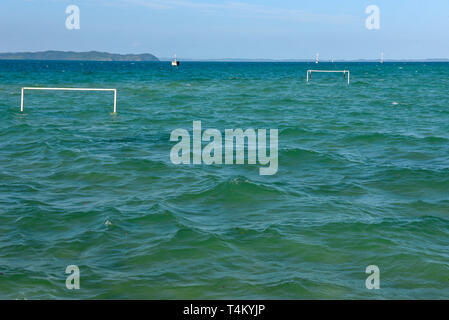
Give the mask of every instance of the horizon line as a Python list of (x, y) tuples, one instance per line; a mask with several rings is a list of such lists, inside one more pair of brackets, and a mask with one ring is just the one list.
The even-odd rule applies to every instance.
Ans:
[[(178, 60), (202, 62), (200, 61), (209, 62), (264, 62), (314, 62), (316, 58), (190, 58), (186, 57), (184, 58), (178, 56)], [(80, 54), (85, 53), (92, 53), (92, 52), (116, 55), (151, 55), (155, 57), (160, 61), (171, 61), (173, 57), (159, 57), (150, 52), (134, 53), (115, 53), (106, 51), (94, 50), (85, 51), (63, 50), (57, 50), (49, 49), (51, 50), (29, 51), (16, 51), (0, 52), (0, 55), (17, 54), (36, 54), (48, 52), (71, 53), (76, 53)], [(419, 61), (428, 62), (449, 62), (449, 58), (438, 58), (435, 57), (431, 58), (398, 58), (384, 59), (383, 62), (421, 62)], [(330, 62), (376, 62), (382, 60), (378, 58), (327, 58), (319, 60), (323, 63)], [(32, 60), (30, 59), (4, 59), (0, 56), (0, 60)], [(41, 61), (51, 61), (46, 58)], [(62, 59), (59, 61), (66, 61), (69, 59)], [(54, 61), (60, 60), (58, 59)]]

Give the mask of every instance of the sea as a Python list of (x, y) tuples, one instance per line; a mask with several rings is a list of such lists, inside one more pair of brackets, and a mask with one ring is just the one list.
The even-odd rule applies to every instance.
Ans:
[[(0, 299), (449, 299), (449, 63), (415, 62), (358, 63), (230, 62), (182, 62), (178, 68), (166, 62), (10, 61), (0, 61)], [(184, 129), (191, 133), (193, 121), (201, 121), (202, 129), (278, 130), (278, 171), (273, 175), (260, 175), (260, 164), (174, 164), (169, 155), (176, 142), (169, 140), (173, 130)], [(20, 109), (22, 87), (117, 88), (117, 113), (113, 113), (113, 92), (25, 90), (23, 113)], [(305, 81), (308, 70), (350, 70), (350, 85), (340, 73), (313, 73), (311, 81)], [(79, 289), (70, 286), (73, 275), (69, 266), (79, 269)], [(377, 282), (377, 288), (368, 285)]]

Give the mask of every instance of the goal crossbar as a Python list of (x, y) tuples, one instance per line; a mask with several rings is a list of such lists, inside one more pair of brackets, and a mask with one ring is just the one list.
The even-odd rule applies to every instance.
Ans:
[(347, 81), (349, 85), (350, 83), (350, 71), (348, 70), (308, 70), (307, 73), (307, 82), (309, 82), (311, 78), (313, 72), (318, 73), (343, 73), (343, 74), (345, 78), (347, 73)]
[(109, 91), (114, 92), (114, 101), (113, 112), (116, 113), (117, 89), (101, 88), (63, 88), (41, 87), (22, 87), (21, 90), (21, 112), (23, 112), (24, 106), (24, 91), (27, 90), (36, 90), (57, 91)]

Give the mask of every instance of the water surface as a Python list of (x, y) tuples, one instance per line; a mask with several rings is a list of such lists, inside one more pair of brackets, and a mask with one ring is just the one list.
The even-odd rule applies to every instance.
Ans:
[[(0, 299), (40, 299), (44, 298), (93, 299), (188, 299), (237, 298), (242, 299), (449, 298), (449, 63), (343, 63), (314, 65), (305, 63), (184, 63), (173, 69), (169, 63), (1, 61), (0, 69)], [(279, 172), (273, 176), (259, 176), (259, 165), (178, 166), (170, 163), (170, 132), (178, 127), (192, 130), (193, 120), (202, 120), (203, 129), (268, 128), (279, 129)], [(96, 87), (118, 89), (118, 114), (112, 114), (113, 96), (107, 92), (25, 92), (25, 113), (19, 113), (21, 86)], [(65, 288), (66, 266), (76, 264), (81, 269), (81, 291), (70, 291)], [(381, 290), (370, 291), (365, 288), (365, 267), (375, 264), (381, 269)], [(308, 85), (305, 80), (306, 69), (350, 69), (351, 85), (338, 74), (315, 74)]]

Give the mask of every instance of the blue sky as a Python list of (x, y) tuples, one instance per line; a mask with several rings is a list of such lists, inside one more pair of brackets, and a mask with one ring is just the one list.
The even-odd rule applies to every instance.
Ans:
[[(385, 52), (385, 59), (449, 58), (449, 0), (415, 0), (309, 0), (239, 0), (233, 1), (211, 0), (40, 0), (0, 0), (0, 52), (20, 51), (65, 50), (81, 51), (96, 50), (118, 53), (152, 53), (159, 57), (170, 57), (176, 52), (180, 58), (193, 58), (197, 59), (220, 58), (311, 59), (318, 51), (322, 59), (341, 59), (378, 58), (381, 51)], [(71, 3), (80, 7), (81, 30), (67, 30), (65, 26), (66, 15), (65, 10)], [(377, 5), (380, 9), (380, 30), (368, 30), (365, 26), (366, 15), (365, 8), (369, 5)]]

